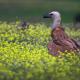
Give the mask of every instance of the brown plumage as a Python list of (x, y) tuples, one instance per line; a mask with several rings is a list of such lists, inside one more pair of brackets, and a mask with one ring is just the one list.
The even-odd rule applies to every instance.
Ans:
[(54, 23), (53, 21), (52, 29), (51, 33), (52, 41), (51, 40), (48, 44), (48, 47), (49, 53), (55, 56), (58, 56), (59, 55), (59, 51), (60, 52), (70, 51), (68, 52), (72, 51), (76, 52), (80, 49), (80, 45), (78, 45), (76, 41), (70, 38), (65, 32), (65, 31), (61, 26), (61, 20), (60, 13), (56, 11), (54, 11), (50, 13), (49, 12), (48, 16), (44, 16), (44, 18), (52, 18), (53, 19), (54, 17)]
[(61, 52), (65, 52), (66, 50), (70, 52), (71, 51), (76, 51), (74, 52), (78, 51), (79, 48), (80, 50), (80, 47), (77, 43), (77, 42), (70, 38), (65, 32), (63, 28), (59, 27), (58, 27), (54, 29), (53, 29), (51, 33), (52, 41), (51, 40), (48, 44), (48, 49), (50, 54), (51, 52), (51, 54), (56, 56), (59, 55), (59, 50)]

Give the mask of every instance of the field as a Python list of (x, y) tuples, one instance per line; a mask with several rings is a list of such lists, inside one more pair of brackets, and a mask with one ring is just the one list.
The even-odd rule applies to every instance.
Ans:
[[(50, 34), (51, 28), (49, 27), (44, 23), (42, 23), (30, 24), (29, 28), (24, 29), (26, 30), (19, 29), (16, 27), (18, 23), (17, 21), (15, 24), (10, 23), (8, 24), (5, 22), (2, 23), (0, 23), (0, 80), (80, 80), (80, 57), (79, 53), (74, 54), (73, 52), (69, 53), (67, 52), (63, 53), (62, 52), (60, 56), (56, 57), (53, 56), (48, 53), (47, 45), (48, 43), (51, 39)], [(73, 28), (70, 29), (70, 28), (66, 26), (72, 26), (69, 24), (63, 24), (63, 26), (64, 28), (65, 26), (67, 34), (73, 38), (80, 39), (80, 31), (79, 29), (75, 31), (75, 29)]]

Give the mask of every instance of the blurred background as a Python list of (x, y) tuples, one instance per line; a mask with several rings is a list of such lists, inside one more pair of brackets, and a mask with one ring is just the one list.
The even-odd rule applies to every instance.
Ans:
[(42, 16), (46, 13), (50, 12), (54, 10), (58, 10), (60, 12), (62, 16), (63, 22), (72, 22), (73, 18), (76, 14), (80, 12), (80, 0), (0, 0), (0, 21), (14, 21), (19, 19), (23, 19), (21, 18), (28, 20), (30, 22), (39, 22), (43, 21), (43, 20)]

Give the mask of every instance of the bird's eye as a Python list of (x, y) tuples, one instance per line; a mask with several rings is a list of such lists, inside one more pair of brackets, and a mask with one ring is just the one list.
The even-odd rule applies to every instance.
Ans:
[(49, 14), (52, 16), (54, 14)]

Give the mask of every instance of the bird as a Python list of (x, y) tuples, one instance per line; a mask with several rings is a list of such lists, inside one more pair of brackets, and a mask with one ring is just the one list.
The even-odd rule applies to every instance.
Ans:
[(43, 16), (43, 18), (52, 18), (53, 22), (52, 25), (51, 29), (52, 27), (51, 31), (51, 35), (52, 39), (48, 44), (48, 47), (49, 53), (53, 55), (53, 56), (57, 56), (61, 53), (59, 52), (63, 52), (68, 51), (68, 52), (72, 51), (76, 52), (80, 50), (80, 45), (73, 39), (69, 37), (65, 31), (66, 30), (62, 27), (61, 22), (61, 16), (60, 12), (56, 11), (53, 11), (49, 13), (48, 14)]
[(80, 12), (77, 12), (79, 13), (75, 13), (77, 14), (75, 15), (73, 20), (73, 24), (75, 27), (75, 29), (80, 29)]
[(20, 22), (17, 26), (17, 28), (20, 29), (24, 30), (29, 28), (29, 24), (30, 26), (29, 22), (27, 22), (22, 16)]
[(24, 30), (29, 28), (29, 23), (25, 21), (21, 21), (17, 26), (17, 29), (21, 29)]

